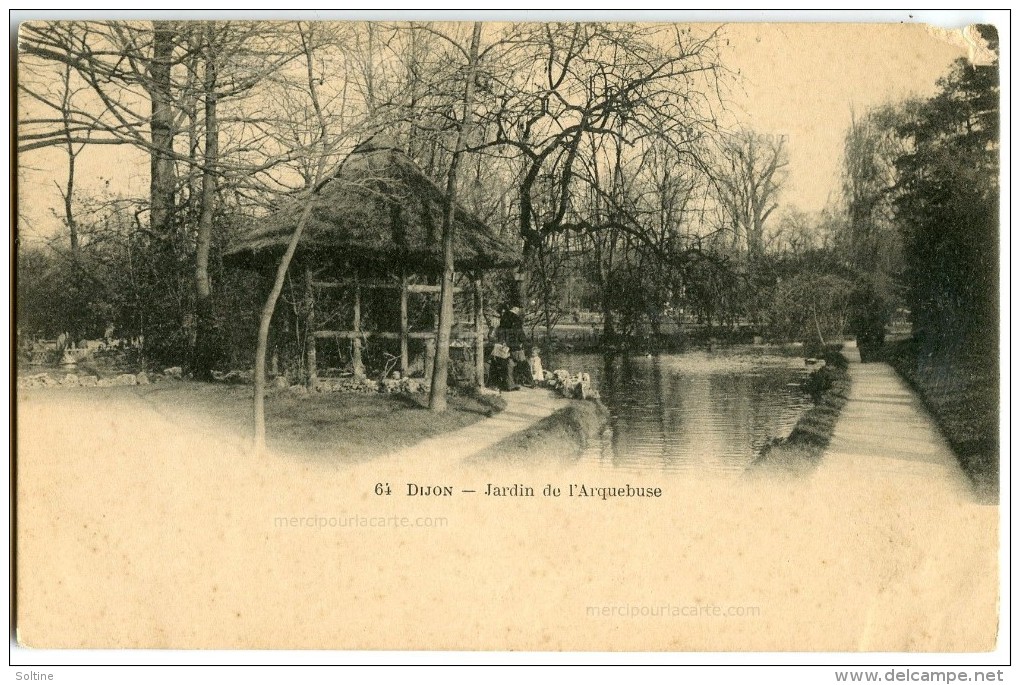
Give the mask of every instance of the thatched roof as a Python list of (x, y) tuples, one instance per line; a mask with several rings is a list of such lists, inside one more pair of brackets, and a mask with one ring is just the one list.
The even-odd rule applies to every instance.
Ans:
[[(404, 268), (410, 273), (426, 273), (442, 270), (442, 219), (446, 193), (423, 173), (407, 155), (393, 148), (361, 146), (345, 159), (335, 174), (320, 184), (310, 201), (313, 206), (299, 245), (299, 256), (354, 265), (366, 271), (396, 271)], [(502, 238), (458, 204), (455, 214), (455, 263), (458, 269), (487, 269), (514, 266), (519, 262), (520, 249), (510, 241)], [(300, 201), (292, 200), (278, 211), (256, 222), (229, 245), (226, 254), (227, 259), (236, 263), (257, 263), (278, 258), (286, 248), (304, 207)]]

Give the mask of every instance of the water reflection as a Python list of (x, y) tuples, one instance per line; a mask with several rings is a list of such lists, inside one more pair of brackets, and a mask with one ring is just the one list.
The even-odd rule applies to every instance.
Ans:
[(561, 355), (552, 360), (553, 367), (587, 371), (599, 387), (611, 415), (611, 428), (604, 442), (585, 456), (611, 466), (644, 470), (657, 469), (719, 475), (739, 475), (769, 438), (787, 435), (803, 411), (811, 405), (800, 384), (807, 372), (801, 358), (783, 356), (758, 348), (739, 348), (715, 353), (699, 352), (648, 357), (640, 356)]

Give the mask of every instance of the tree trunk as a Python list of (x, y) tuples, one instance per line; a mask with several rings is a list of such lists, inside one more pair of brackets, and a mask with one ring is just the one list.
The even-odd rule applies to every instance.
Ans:
[[(552, 307), (552, 301), (554, 294), (553, 276), (549, 275), (549, 256), (544, 244), (539, 247), (536, 263), (539, 269), (542, 303), (542, 308), (541, 312), (545, 330), (546, 341), (551, 340), (554, 325)], [(522, 312), (528, 312), (526, 308), (522, 307)]]
[(603, 344), (615, 344), (616, 340), (616, 328), (614, 322), (613, 312), (608, 293), (604, 292), (602, 300), (603, 328), (602, 336)]
[(176, 33), (171, 22), (155, 21), (153, 25), (153, 58), (149, 69), (151, 80), (150, 89), (151, 111), (150, 130), (152, 149), (150, 156), (150, 225), (155, 232), (166, 234), (170, 229), (170, 219), (173, 209), (175, 185), (175, 171), (173, 155), (173, 141), (174, 137), (171, 80), (171, 67)]
[(314, 196), (310, 192), (307, 197), (307, 203), (301, 215), (283, 256), (278, 266), (273, 286), (264, 306), (261, 314), (256, 353), (253, 384), (254, 388), (253, 416), (254, 420), (253, 449), (256, 456), (262, 456), (265, 452), (265, 423), (264, 402), (266, 382), (266, 365), (269, 331), (276, 305), (285, 283), (287, 272), (311, 212)]
[[(66, 184), (65, 188), (61, 191), (64, 207), (65, 220), (69, 234), (71, 263), (70, 268), (72, 281), (77, 288), (81, 275), (80, 251), (78, 229), (74, 214), (73, 200), (76, 175), (76, 158), (81, 149), (75, 150), (70, 129), (71, 114), (70, 109), (71, 86), (70, 81), (70, 69), (66, 68), (64, 75), (64, 98), (62, 104), (63, 123), (65, 132), (68, 161)], [(72, 317), (72, 321), (66, 321), (74, 340), (79, 340), (82, 332), (81, 320), (77, 317)]]
[(826, 344), (818, 318), (817, 308), (812, 306), (812, 313), (813, 319), (820, 344), (824, 347)]
[(430, 411), (444, 412), (447, 405), (447, 388), (449, 368), (449, 349), (453, 319), (454, 253), (455, 210), (457, 195), (457, 169), (472, 122), (472, 111), (481, 27), (481, 22), (475, 22), (472, 35), (461, 122), (458, 129), (455, 145), (447, 177), (446, 200), (443, 219), (443, 243), (444, 267), (441, 285), (441, 301), (439, 323), (436, 338), (436, 355), (431, 382), (429, 402)]
[[(256, 457), (264, 455), (266, 450), (265, 439), (266, 430), (264, 405), (266, 381), (266, 361), (270, 326), (277, 303), (285, 283), (288, 270), (312, 211), (316, 187), (323, 176), (328, 156), (328, 132), (326, 122), (319, 101), (312, 69), (312, 50), (302, 30), (301, 35), (305, 53), (309, 92), (319, 125), (319, 136), (316, 142), (321, 148), (314, 178), (303, 196), (306, 203), (302, 211), (286, 249), (278, 265), (274, 283), (261, 313), (256, 352), (253, 385), (253, 451)], [(307, 330), (306, 335), (313, 336), (314, 330)]]
[(204, 88), (205, 104), (204, 108), (205, 128), (204, 167), (202, 178), (202, 201), (197, 233), (195, 263), (196, 311), (196, 339), (193, 354), (193, 375), (200, 380), (211, 380), (212, 374), (214, 339), (214, 318), (209, 270), (209, 261), (217, 187), (216, 167), (219, 153), (216, 87), (217, 83), (216, 50), (212, 38), (214, 29), (211, 24), (207, 29)]
[(62, 193), (64, 202), (65, 219), (69, 231), (70, 251), (73, 264), (77, 267), (79, 255), (79, 241), (78, 232), (73, 210), (73, 197), (75, 181), (76, 161), (77, 154), (74, 150), (72, 144), (68, 141), (68, 172), (66, 184), (66, 190)]

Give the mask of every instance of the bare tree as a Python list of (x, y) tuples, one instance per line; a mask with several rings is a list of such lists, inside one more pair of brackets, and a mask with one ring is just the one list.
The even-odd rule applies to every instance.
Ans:
[(842, 174), (843, 202), (846, 221), (840, 242), (850, 266), (863, 272), (879, 274), (881, 278), (887, 278), (899, 268), (898, 262), (901, 258), (901, 236), (893, 220), (897, 174), (895, 160), (906, 151), (906, 143), (896, 134), (897, 126), (905, 119), (905, 109), (886, 105), (867, 112), (863, 116), (851, 111), (851, 124), (845, 136)]
[[(597, 140), (611, 138), (627, 149), (650, 137), (693, 156), (699, 153), (695, 142), (703, 131), (713, 127), (717, 80), (722, 72), (715, 46), (716, 32), (695, 33), (675, 27), (590, 24), (549, 24), (512, 26), (514, 38), (506, 42), (504, 61), (514, 72), (492, 80), (493, 101), (485, 125), (495, 135), (476, 149), (493, 148), (516, 151), (521, 167), (517, 177), (519, 234), (524, 241), (525, 258), (537, 248), (545, 234), (571, 230), (600, 230), (608, 226), (589, 215), (574, 199), (585, 196), (576, 186), (602, 180), (582, 173), (582, 159), (589, 151), (603, 155), (607, 148)], [(618, 231), (623, 227), (618, 217), (611, 217)], [(605, 187), (595, 193), (605, 196)]]
[(80, 252), (79, 232), (74, 209), (74, 203), (77, 159), (87, 143), (88, 132), (84, 132), (85, 141), (76, 142), (72, 122), (72, 110), (74, 97), (84, 89), (80, 86), (75, 87), (73, 70), (65, 64), (59, 75), (59, 96), (53, 99), (60, 101), (60, 123), (63, 127), (64, 135), (64, 147), (67, 158), (67, 174), (63, 187), (57, 184), (63, 203), (63, 221), (68, 230), (71, 261), (77, 263)]
[(202, 380), (212, 380), (212, 339), (213, 317), (212, 286), (209, 273), (209, 256), (212, 239), (218, 180), (217, 169), (219, 162), (219, 127), (217, 109), (219, 96), (217, 92), (217, 60), (221, 47), (215, 21), (204, 25), (202, 59), (204, 63), (204, 77), (203, 81), (205, 140), (203, 152), (204, 164), (201, 179), (201, 208), (197, 228), (195, 255), (196, 335), (193, 357), (193, 370), (196, 377)]
[(318, 93), (317, 79), (314, 70), (314, 51), (306, 29), (299, 24), (299, 33), (305, 57), (307, 80), (307, 93), (318, 124), (318, 134), (315, 141), (317, 148), (317, 167), (313, 181), (299, 197), (297, 201), (304, 204), (295, 228), (277, 268), (274, 282), (261, 313), (258, 333), (253, 382), (253, 451), (256, 456), (263, 456), (266, 450), (265, 402), (266, 368), (269, 332), (276, 306), (283, 289), (288, 271), (314, 205), (312, 198), (324, 175), (329, 157), (329, 123), (323, 111)]
[(765, 248), (790, 257), (799, 258), (814, 250), (829, 247), (832, 237), (829, 233), (829, 228), (821, 214), (810, 214), (792, 207), (780, 213), (777, 221), (766, 230)]
[[(208, 268), (222, 189), (237, 185), (251, 187), (258, 178), (300, 152), (291, 147), (281, 152), (267, 143), (256, 105), (248, 109), (243, 103), (264, 82), (291, 63), (299, 53), (290, 27), (258, 22), (45, 22), (25, 24), (21, 36), (24, 53), (41, 64), (57, 65), (85, 84), (88, 92), (74, 104), (53, 99), (41, 85), (46, 79), (23, 80), (19, 86), (25, 98), (35, 109), (20, 121), (24, 134), (18, 138), (22, 153), (52, 145), (123, 144), (139, 148), (150, 156), (149, 227), (167, 241), (168, 249), (187, 252), (192, 264), (193, 297), (187, 302), (180, 327), (191, 333), (191, 366), (196, 378), (210, 379), (213, 361), (213, 285)], [(59, 111), (66, 124), (56, 129), (46, 109)], [(178, 212), (186, 190), (190, 216)], [(186, 134), (188, 149), (179, 151), (174, 144)]]
[(174, 208), (176, 188), (176, 168), (174, 162), (174, 141), (176, 124), (173, 110), (172, 71), (177, 33), (175, 24), (168, 22), (153, 22), (152, 39), (152, 56), (147, 70), (149, 78), (143, 82), (148, 92), (151, 109), (149, 124), (151, 141), (150, 160), (150, 224), (156, 230), (168, 233), (170, 218)]
[(435, 412), (446, 411), (449, 361), (449, 349), (454, 314), (453, 307), (454, 272), (455, 263), (454, 246), (455, 225), (454, 221), (457, 200), (458, 168), (472, 123), (476, 74), (482, 26), (480, 22), (474, 22), (470, 46), (466, 56), (467, 61), (464, 82), (464, 92), (460, 120), (457, 126), (456, 137), (446, 183), (446, 198), (443, 216), (442, 232), (444, 269), (441, 284), (441, 298), (438, 328), (436, 338), (436, 354), (429, 396), (429, 409)]
[(719, 144), (717, 168), (714, 178), (720, 204), (733, 232), (733, 245), (737, 250), (746, 252), (749, 263), (753, 265), (763, 253), (766, 221), (778, 207), (777, 201), (784, 179), (784, 169), (789, 164), (783, 136), (764, 135), (747, 128), (735, 134), (722, 137)]

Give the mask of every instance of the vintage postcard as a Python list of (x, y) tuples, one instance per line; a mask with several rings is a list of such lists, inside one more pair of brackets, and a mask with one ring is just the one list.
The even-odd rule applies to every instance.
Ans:
[(96, 20), (22, 22), (17, 40), (15, 594), (17, 639), (23, 647), (664, 652), (989, 652), (999, 639), (999, 31), (989, 24), (945, 29), (922, 24)]

